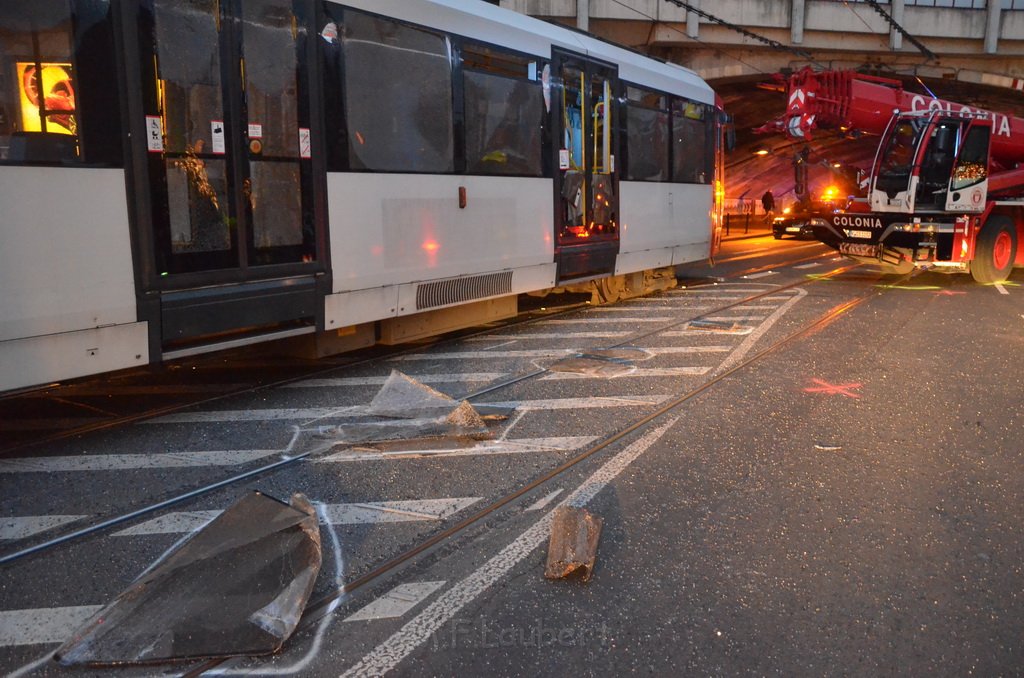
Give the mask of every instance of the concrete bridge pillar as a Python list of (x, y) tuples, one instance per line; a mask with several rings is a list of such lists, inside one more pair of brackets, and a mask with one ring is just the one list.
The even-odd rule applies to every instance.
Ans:
[[(905, 0), (892, 0), (890, 9), (893, 20), (898, 24), (903, 25), (904, 16)], [(890, 48), (895, 51), (902, 49), (903, 35), (894, 28), (890, 28)]]
[[(699, 15), (691, 11), (687, 11), (686, 28), (686, 32), (688, 37), (696, 39), (699, 34)], [(701, 0), (690, 0), (690, 4), (700, 10)]]
[(990, 0), (987, 4), (987, 21), (984, 44), (984, 49), (986, 53), (991, 54), (997, 53), (998, 44), (1000, 29), (1001, 3), (996, 1)]
[(794, 44), (802, 44), (804, 37), (804, 30), (806, 9), (805, 4), (805, 0), (792, 0), (791, 11), (791, 42)]
[(577, 0), (577, 28), (584, 31), (589, 31), (590, 5), (590, 0)]

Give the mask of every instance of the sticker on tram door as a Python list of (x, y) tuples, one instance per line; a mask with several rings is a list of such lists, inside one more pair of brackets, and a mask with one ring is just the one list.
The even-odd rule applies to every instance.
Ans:
[(145, 116), (146, 121), (147, 147), (148, 152), (155, 153), (164, 151), (161, 116)]
[(222, 155), (226, 153), (224, 122), (220, 120), (211, 120), (211, 135), (212, 139), (211, 152), (214, 154)]
[(306, 159), (311, 158), (311, 136), (309, 128), (299, 128), (298, 132), (299, 144), (299, 153), (301, 158)]

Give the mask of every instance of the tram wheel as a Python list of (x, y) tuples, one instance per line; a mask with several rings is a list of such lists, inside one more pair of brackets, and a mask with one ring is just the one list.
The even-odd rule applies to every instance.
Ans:
[(972, 276), (978, 283), (993, 283), (1005, 281), (1011, 272), (1016, 257), (1018, 242), (1016, 228), (1012, 219), (1004, 215), (993, 215), (987, 220), (977, 238), (975, 249), (975, 255), (970, 267)]

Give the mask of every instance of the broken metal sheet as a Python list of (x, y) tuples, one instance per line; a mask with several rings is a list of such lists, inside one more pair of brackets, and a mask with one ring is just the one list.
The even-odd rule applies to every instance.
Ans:
[(583, 581), (588, 581), (592, 575), (596, 558), (596, 551), (603, 523), (602, 519), (581, 508), (565, 506), (559, 506), (553, 512), (546, 567), (544, 577), (551, 579), (563, 578), (577, 572), (581, 575)]
[(696, 319), (687, 323), (687, 329), (697, 331), (713, 333), (734, 334), (738, 334), (742, 335), (749, 334), (753, 331), (752, 327), (738, 323), (734, 321), (726, 321), (703, 319)]
[(609, 361), (604, 359), (599, 359), (587, 356), (577, 356), (557, 361), (547, 368), (553, 372), (578, 374), (596, 377), (611, 378), (635, 371), (635, 367), (627, 363)]
[(442, 416), (458, 407), (460, 402), (396, 370), (392, 370), (388, 378), (367, 408), (367, 413), (377, 416), (408, 419)]
[(367, 414), (374, 419), (343, 424), (318, 431), (316, 436), (339, 443), (360, 444), (388, 441), (430, 438), (487, 440), (493, 437), (485, 421), (507, 417), (510, 408), (504, 408), (496, 413), (489, 407), (484, 415), (466, 401), (455, 400), (393, 369), (385, 383), (366, 409)]
[(632, 360), (644, 360), (650, 357), (648, 353), (640, 349), (620, 348), (602, 349), (590, 351), (557, 361), (548, 367), (550, 372), (571, 373), (607, 378), (619, 376), (635, 371)]
[(132, 663), (153, 663), (214, 657), (269, 654), (278, 651), (296, 627), (321, 567), (321, 546), (317, 514), (304, 495), (295, 494), (289, 505), (255, 491), (244, 497), (152, 567), (83, 626), (56, 652), (56, 659), (65, 665), (110, 665)]

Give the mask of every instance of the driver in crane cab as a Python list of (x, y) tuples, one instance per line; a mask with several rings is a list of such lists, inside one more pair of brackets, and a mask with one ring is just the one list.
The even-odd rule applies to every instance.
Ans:
[(890, 167), (897, 168), (905, 168), (910, 166), (914, 158), (914, 147), (915, 135), (913, 127), (909, 122), (902, 122), (897, 127), (894, 133), (889, 152), (887, 155), (887, 163)]

